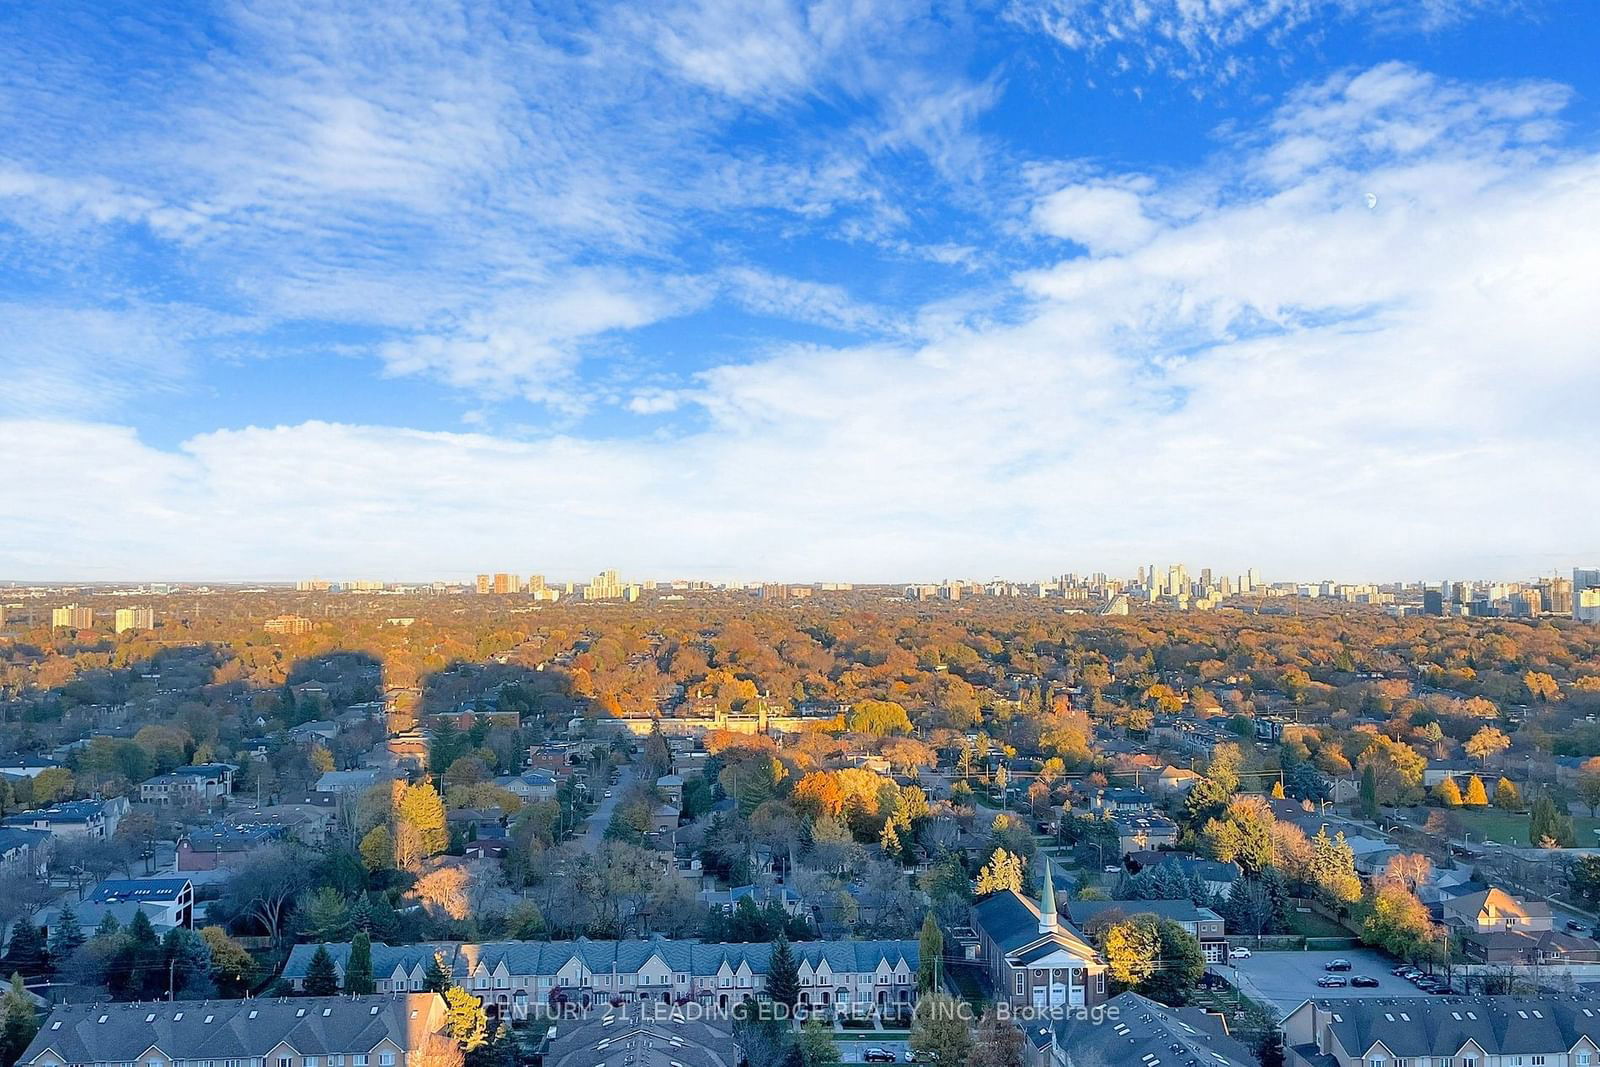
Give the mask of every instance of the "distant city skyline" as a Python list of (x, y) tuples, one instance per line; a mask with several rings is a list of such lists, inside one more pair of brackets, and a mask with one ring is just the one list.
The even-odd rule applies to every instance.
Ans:
[[(446, 584), (489, 596), (591, 587), (597, 582), (605, 587), (604, 597), (621, 597), (630, 586), (650, 588), (684, 582), (753, 589), (769, 583), (819, 586), (837, 585), (898, 588), (947, 582), (1020, 584), (1061, 581), (1070, 578), (1084, 584), (1107, 580), (1124, 585), (1143, 584), (1150, 564), (1139, 564), (1125, 571), (1103, 567), (1057, 568), (1038, 573), (971, 573), (869, 578), (853, 578), (836, 575), (785, 576), (758, 573), (729, 576), (647, 569), (636, 572), (607, 568), (596, 574), (527, 573), (448, 570), (425, 576), (364, 574), (327, 577), (323, 573), (290, 576), (246, 575), (200, 577), (176, 575), (99, 578), (83, 577), (30, 578), (0, 575), (0, 588), (71, 588), (78, 587), (145, 588), (169, 584), (243, 586), (262, 584), (305, 592), (330, 591), (342, 592), (379, 591), (389, 587)], [(1163, 589), (1180, 570), (1186, 581), (1211, 580), (1261, 587), (1331, 583), (1339, 586), (1372, 585), (1437, 588), (1455, 582), (1482, 584), (1534, 584), (1552, 577), (1600, 588), (1600, 563), (1580, 563), (1515, 575), (1466, 573), (1385, 577), (1325, 574), (1269, 574), (1254, 566), (1233, 570), (1176, 562), (1156, 567)], [(1600, 552), (1588, 558), (1600, 562)]]
[(62, 5), (21, 0), (0, 7), (0, 325), (0, 574), (22, 578), (473, 574), (484, 568), (856, 581), (1053, 573), (1068, 559), (1126, 571), (1153, 557), (1205, 560), (1220, 570), (1377, 580), (1455, 573), (1520, 578), (1600, 557), (1599, 364), (1600, 24), (1581, 3), (1373, 0), (1249, 4), (865, 1), (606, 0), (576, 6), (485, 3)]

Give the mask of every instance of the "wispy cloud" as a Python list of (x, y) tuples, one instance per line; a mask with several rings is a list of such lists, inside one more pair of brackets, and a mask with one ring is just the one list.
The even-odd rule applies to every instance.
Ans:
[[(23, 473), (12, 491), (23, 514), (46, 505), (73, 464), (46, 442), (68, 433), (86, 465), (114, 453), (122, 479), (106, 486), (96, 522), (141, 523), (150, 540), (111, 552), (95, 531), (64, 523), (55, 556), (79, 572), (126, 570), (158, 544), (184, 542), (190, 573), (229, 573), (240, 556), (282, 575), (312, 556), (348, 573), (463, 573), (510, 550), (566, 574), (607, 566), (725, 573), (894, 579), (986, 572), (997, 558), (1015, 572), (1049, 573), (1088, 559), (1124, 566), (1179, 550), (1221, 565), (1300, 574), (1331, 561), (1353, 573), (1418, 577), (1546, 560), (1600, 520), (1582, 494), (1600, 438), (1590, 411), (1600, 375), (1592, 350), (1600, 319), (1588, 282), (1600, 272), (1600, 154), (1528, 137), (1556, 133), (1562, 95), (1536, 82), (1479, 89), (1388, 66), (1309, 87), (1203, 167), (1162, 177), (1106, 171), (1088, 184), (1138, 195), (1107, 210), (1034, 215), (1042, 241), (1081, 240), (1088, 220), (1112, 236), (1013, 279), (1027, 310), (1007, 321), (946, 320), (939, 331), (841, 347), (799, 345), (710, 368), (680, 388), (637, 389), (627, 402), (640, 415), (699, 412), (702, 425), (645, 439), (557, 437), (534, 442), (317, 423), (200, 435), (175, 455), (148, 448), (115, 427), (74, 424), (58, 432), (0, 422), (0, 442)], [(834, 295), (756, 275), (746, 288), (839, 314)], [(1284, 167), (1283, 150), (1311, 108), (1325, 148)], [(37, 571), (28, 538), (1, 537), (0, 571)], [(1500, 101), (1462, 115), (1464, 96)], [(343, 503), (332, 515), (320, 503), (334, 491)], [(1138, 240), (1122, 238), (1138, 206)], [(1488, 508), (1493, 523), (1462, 520)], [(483, 485), (509, 488), (486, 501)]]

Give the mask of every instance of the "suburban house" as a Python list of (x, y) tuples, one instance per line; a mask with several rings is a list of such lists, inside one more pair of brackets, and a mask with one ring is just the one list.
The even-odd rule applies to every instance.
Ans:
[(4, 818), (4, 826), (47, 831), (59, 838), (86, 837), (96, 839), (110, 838), (114, 833), (121, 817), (128, 811), (128, 800), (119, 797), (112, 800), (81, 800), (65, 802), (46, 808), (26, 811)]
[(0, 765), (0, 773), (14, 777), (36, 778), (45, 771), (62, 767), (60, 762), (52, 758), (29, 756), (13, 755), (6, 758)]
[(1189, 900), (1074, 900), (1066, 904), (1072, 921), (1090, 937), (1097, 938), (1104, 928), (1136, 915), (1148, 915), (1171, 920), (1197, 939), (1208, 963), (1226, 962), (1229, 945), (1224, 935), (1224, 919), (1211, 908), (1197, 906)]
[(1148, 850), (1129, 852), (1125, 858), (1125, 863), (1134, 873), (1160, 865), (1170, 865), (1187, 877), (1198, 876), (1205, 884), (1208, 891), (1217, 899), (1225, 898), (1233, 886), (1244, 874), (1237, 863), (1206, 859), (1179, 852)]
[(702, 890), (697, 897), (700, 903), (720, 909), (725, 914), (732, 914), (741, 901), (748, 898), (755, 906), (763, 908), (772, 902), (777, 902), (789, 916), (796, 917), (806, 913), (805, 899), (786, 886), (773, 886), (769, 888), (762, 888), (755, 885), (745, 885), (726, 889), (714, 889)]
[(1440, 901), (1441, 922), (1455, 930), (1485, 933), (1504, 931), (1534, 932), (1551, 930), (1553, 926), (1551, 909), (1546, 901), (1523, 901), (1498, 888), (1492, 887), (1468, 894), (1445, 898)]
[(1097, 792), (1091, 799), (1090, 807), (1094, 811), (1120, 813), (1148, 813), (1154, 809), (1154, 798), (1142, 789), (1108, 787)]
[(454, 1042), (439, 1042), (446, 1011), (442, 997), (430, 993), (395, 996), (326, 997), (65, 1005), (54, 1008), (16, 1064), (28, 1067), (176, 1067), (180, 1064), (247, 1065), (285, 1067), (420, 1067), (446, 1064)]
[(977, 940), (978, 958), (989, 974), (997, 999), (1003, 999), (1013, 1006), (1055, 1007), (1098, 1004), (1105, 999), (1106, 965), (1092, 945), (1079, 932), (1058, 916), (1051, 867), (1047, 864), (1041, 900), (1037, 905), (1021, 893), (1009, 889), (990, 894), (973, 905), (971, 924)]
[[(722, 1010), (764, 996), (770, 943), (721, 944), (657, 938), (624, 941), (508, 941), (488, 943), (437, 942), (403, 946), (372, 943), (373, 972), (379, 992), (423, 989), (428, 968), (437, 952), (457, 984), (474, 993), (499, 1017), (525, 1018), (531, 1004), (569, 1003), (581, 1007), (649, 1000), (667, 1004), (695, 1002)], [(790, 946), (799, 965), (802, 1004), (837, 1014), (899, 1014), (914, 1005), (918, 941), (795, 942)], [(317, 945), (295, 945), (281, 974), (296, 990), (301, 989)], [(341, 978), (350, 952), (349, 942), (327, 944)]]
[(287, 732), (290, 739), (299, 744), (326, 744), (332, 742), (340, 732), (339, 724), (330, 720), (317, 720), (293, 726)]
[(362, 768), (360, 769), (327, 771), (320, 776), (315, 786), (315, 792), (326, 796), (335, 797), (341, 794), (362, 792), (387, 780), (391, 777), (386, 771), (378, 768)]
[(83, 903), (88, 905), (133, 904), (146, 913), (154, 925), (167, 928), (179, 927), (193, 928), (194, 892), (191, 881), (183, 878), (151, 878), (147, 879), (106, 879), (91, 888), (85, 896)]
[(140, 787), (140, 800), (145, 803), (168, 804), (182, 804), (197, 803), (207, 805), (232, 793), (235, 767), (222, 763), (211, 763), (177, 768), (170, 773), (154, 777), (143, 782)]
[(1202, 776), (1193, 770), (1169, 765), (1162, 770), (1152, 786), (1160, 792), (1167, 794), (1185, 794), (1201, 780)]
[(1500, 888), (1469, 885), (1471, 892), (1442, 894), (1429, 910), (1439, 922), (1460, 939), (1463, 954), (1474, 963), (1520, 965), (1600, 962), (1600, 947), (1588, 938), (1577, 937), (1555, 928), (1549, 904), (1545, 901), (1518, 899)]
[(1600, 996), (1550, 993), (1535, 997), (1513, 996), (1362, 998), (1317, 998), (1304, 1002), (1283, 1020), (1286, 1067), (1401, 1067), (1422, 1062), (1470, 1067), (1592, 1067), (1600, 1047)]
[(238, 825), (219, 825), (189, 832), (179, 839), (176, 850), (176, 871), (201, 871), (218, 869), (286, 837), (286, 827), (279, 824), (242, 824)]
[(0, 826), (0, 871), (11, 870), (25, 871), (34, 876), (41, 876), (48, 867), (50, 833), (46, 831), (6, 826)]
[(1027, 1024), (1026, 1061), (1030, 1067), (1094, 1067), (1168, 1064), (1179, 1065), (1194, 1064), (1209, 1067), (1256, 1067), (1258, 1060), (1248, 1046), (1230, 1036), (1223, 1017), (1194, 1008), (1172, 1009), (1133, 992), (1124, 992), (1106, 1002), (1104, 1018), (1071, 1015), (1055, 1023)]
[(505, 775), (493, 779), (494, 784), (517, 796), (525, 802), (555, 800), (557, 795), (558, 785), (556, 777), (548, 771), (537, 769), (531, 769), (519, 775)]
[(1112, 815), (1109, 820), (1118, 836), (1119, 846), (1119, 856), (1135, 852), (1170, 848), (1176, 845), (1178, 837), (1178, 828), (1173, 820), (1159, 813), (1148, 812), (1144, 813), (1120, 813)]
[(670, 773), (659, 777), (656, 781), (656, 789), (665, 802), (681, 806), (683, 794), (684, 780), (680, 775)]

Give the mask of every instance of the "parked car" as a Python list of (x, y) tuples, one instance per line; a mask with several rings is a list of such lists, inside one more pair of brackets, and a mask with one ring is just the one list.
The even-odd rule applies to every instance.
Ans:
[(1583, 933), (1586, 929), (1585, 924), (1577, 919), (1570, 919), (1566, 923), (1566, 928), (1570, 931)]
[(1349, 984), (1347, 979), (1341, 975), (1326, 974), (1318, 978), (1316, 985), (1320, 987), (1327, 988), (1344, 988)]
[(1229, 959), (1251, 959), (1252, 953), (1248, 947), (1233, 947), (1229, 952)]
[(1348, 971), (1352, 970), (1352, 964), (1350, 960), (1343, 958), (1336, 958), (1329, 961), (1324, 965), (1324, 969), (1329, 972)]
[(1375, 988), (1379, 986), (1379, 981), (1374, 977), (1363, 975), (1356, 975), (1349, 980), (1352, 987), (1371, 988)]
[(1402, 964), (1392, 969), (1391, 974), (1404, 978), (1409, 981), (1420, 975), (1421, 971), (1409, 964)]
[(904, 1062), (909, 1063), (924, 1063), (933, 1062), (934, 1056), (930, 1051), (924, 1050), (918, 1051), (907, 1048), (904, 1057)]
[(1104, 873), (1111, 874), (1120, 873), (1123, 868), (1118, 865), (1111, 865), (1109, 864), (1104, 866)]
[(896, 1056), (890, 1051), (880, 1047), (868, 1047), (862, 1054), (862, 1060), (866, 1063), (896, 1063)]

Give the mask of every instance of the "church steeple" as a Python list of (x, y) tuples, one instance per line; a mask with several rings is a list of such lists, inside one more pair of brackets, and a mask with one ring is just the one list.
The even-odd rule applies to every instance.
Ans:
[(1052, 934), (1058, 931), (1058, 916), (1053, 883), (1052, 862), (1048, 856), (1044, 856), (1045, 869), (1044, 882), (1039, 909), (1039, 932), (1045, 934)]

